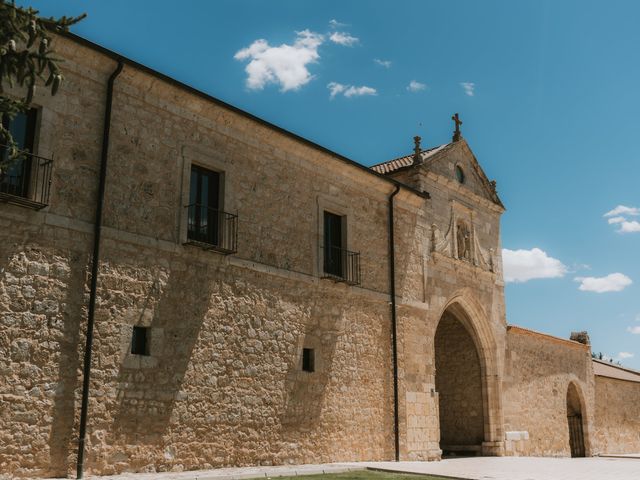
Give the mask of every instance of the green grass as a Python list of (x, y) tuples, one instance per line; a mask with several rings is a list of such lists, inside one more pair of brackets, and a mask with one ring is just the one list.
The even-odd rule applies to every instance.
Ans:
[(271, 477), (275, 480), (451, 480), (451, 478), (430, 475), (412, 474), (397, 473), (366, 470), (359, 470), (355, 471), (340, 473), (333, 473), (295, 476)]

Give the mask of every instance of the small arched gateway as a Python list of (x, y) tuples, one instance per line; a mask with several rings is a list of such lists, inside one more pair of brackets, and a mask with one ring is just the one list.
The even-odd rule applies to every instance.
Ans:
[(567, 418), (569, 434), (569, 442), (571, 457), (586, 457), (584, 436), (582, 404), (578, 389), (572, 381), (568, 386), (566, 399), (567, 411)]
[(501, 444), (502, 429), (499, 421), (500, 403), (495, 363), (495, 343), (489, 327), (480, 317), (483, 313), (474, 310), (473, 305), (458, 300), (450, 303), (441, 315), (434, 337), (435, 363), (435, 384), (438, 395), (440, 438), (440, 447), (443, 456), (459, 456), (498, 455), (502, 453)]

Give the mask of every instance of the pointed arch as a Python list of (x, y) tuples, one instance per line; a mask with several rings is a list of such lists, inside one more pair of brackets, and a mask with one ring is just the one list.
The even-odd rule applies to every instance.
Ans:
[(566, 390), (566, 412), (568, 428), (570, 453), (572, 457), (584, 457), (589, 456), (588, 427), (586, 404), (584, 394), (580, 385), (576, 380), (573, 379), (568, 382)]
[(465, 288), (456, 292), (444, 305), (440, 310), (438, 324), (447, 313), (453, 315), (465, 328), (471, 337), (475, 345), (480, 363), (484, 427), (484, 440), (482, 444), (482, 455), (504, 455), (504, 436), (502, 401), (499, 366), (498, 345), (495, 333), (485, 310), (469, 288)]

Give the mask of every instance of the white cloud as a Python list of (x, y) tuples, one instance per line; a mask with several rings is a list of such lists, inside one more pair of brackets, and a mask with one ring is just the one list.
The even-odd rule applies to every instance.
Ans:
[(355, 97), (353, 96), (377, 95), (377, 90), (374, 88), (366, 86), (362, 86), (358, 87), (354, 86), (341, 84), (336, 82), (331, 82), (326, 86), (330, 91), (330, 98), (332, 99), (341, 94), (348, 98)]
[(233, 56), (237, 61), (250, 60), (245, 69), (247, 75), (246, 84), (249, 89), (260, 90), (270, 83), (279, 85), (282, 92), (298, 89), (308, 83), (313, 77), (307, 68), (309, 64), (316, 63), (320, 57), (318, 53), (318, 48), (323, 42), (323, 36), (308, 30), (296, 32), (296, 39), (292, 45), (284, 44), (276, 47), (270, 46), (266, 40), (260, 39), (253, 42), (249, 47), (240, 50)]
[(358, 43), (359, 39), (345, 32), (333, 32), (329, 38), (332, 42), (345, 46), (352, 46)]
[(604, 217), (613, 217), (623, 215), (640, 216), (640, 208), (634, 207), (630, 207), (622, 205), (619, 205), (612, 210), (604, 214)]
[(580, 282), (579, 290), (600, 293), (620, 291), (633, 283), (631, 279), (625, 275), (620, 273), (613, 273), (603, 277), (577, 277), (573, 280)]
[(407, 90), (411, 92), (416, 92), (424, 90), (427, 88), (427, 85), (423, 83), (419, 82), (415, 80), (411, 80), (411, 81), (407, 87)]
[(538, 248), (533, 248), (530, 250), (515, 250), (503, 249), (502, 254), (503, 260), (504, 278), (506, 282), (514, 282), (519, 283), (534, 279), (563, 277), (569, 269), (559, 260), (548, 256), (546, 252)]
[(634, 356), (634, 354), (629, 352), (619, 352), (618, 357), (620, 359), (624, 359), (633, 358)]
[(640, 326), (630, 326), (626, 329), (629, 333), (636, 334), (640, 335)]
[(616, 231), (619, 233), (631, 233), (640, 232), (640, 222), (634, 220), (632, 221), (623, 221), (620, 225), (620, 229)]
[(342, 27), (348, 26), (348, 24), (342, 23), (338, 21), (335, 19), (331, 19), (329, 22), (329, 24), (330, 28), (334, 29)]
[(475, 83), (471, 82), (461, 82), (460, 85), (463, 89), (465, 94), (469, 96), (474, 96), (475, 90)]
[(632, 207), (621, 205), (619, 205), (612, 210), (604, 214), (604, 218), (608, 218), (608, 224), (618, 225), (617, 233), (633, 233), (640, 232), (640, 221), (628, 219), (628, 216), (640, 216), (640, 208), (636, 207)]
[(337, 95), (343, 92), (347, 87), (346, 85), (340, 84), (336, 82), (332, 82), (327, 85), (327, 87), (330, 91), (330, 98), (332, 99)]
[(374, 62), (377, 64), (385, 68), (390, 68), (392, 64), (393, 63), (389, 60), (383, 60), (376, 58), (375, 57)]

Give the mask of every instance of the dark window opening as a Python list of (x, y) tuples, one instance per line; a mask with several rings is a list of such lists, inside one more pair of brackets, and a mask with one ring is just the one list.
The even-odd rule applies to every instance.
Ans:
[(314, 349), (308, 348), (303, 348), (302, 363), (302, 370), (306, 372), (315, 372), (315, 354)]
[(148, 338), (150, 329), (148, 327), (134, 326), (133, 328), (131, 344), (131, 352), (132, 354), (149, 356), (149, 340)]
[(197, 241), (214, 245), (219, 245), (219, 214), (220, 174), (197, 166), (191, 166), (190, 188), (188, 230), (188, 239)]
[(343, 277), (343, 217), (329, 212), (324, 211), (324, 269), (325, 273), (339, 277)]
[(460, 166), (456, 166), (455, 169), (456, 178), (459, 183), (462, 184), (465, 182), (465, 174), (463, 170)]
[[(12, 195), (25, 198), (29, 196), (32, 158), (28, 157), (8, 161), (8, 150), (7, 146), (2, 144), (0, 147), (0, 157), (3, 167), (0, 173), (0, 193)], [(25, 113), (19, 113), (11, 120), (6, 114), (2, 116), (2, 125), (12, 134), (13, 138), (17, 145), (18, 149), (27, 153), (33, 153), (36, 127), (37, 113), (37, 109), (31, 109)]]
[(188, 211), (187, 222), (188, 226), (187, 235), (187, 243), (197, 245), (203, 248), (214, 250), (227, 254), (237, 252), (237, 215), (222, 211), (222, 196), (223, 174), (193, 165), (191, 169)]

